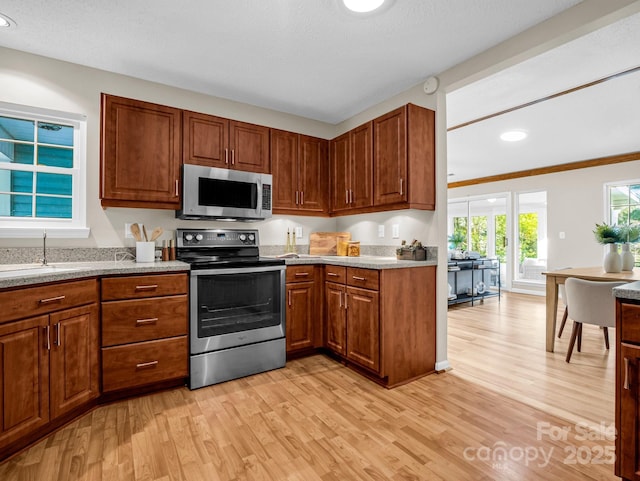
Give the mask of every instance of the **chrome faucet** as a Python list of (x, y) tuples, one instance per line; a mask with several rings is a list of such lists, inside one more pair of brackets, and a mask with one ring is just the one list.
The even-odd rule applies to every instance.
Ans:
[(47, 234), (45, 228), (43, 231), (43, 254), (42, 263), (45, 267), (47, 264), (47, 260), (46, 241)]

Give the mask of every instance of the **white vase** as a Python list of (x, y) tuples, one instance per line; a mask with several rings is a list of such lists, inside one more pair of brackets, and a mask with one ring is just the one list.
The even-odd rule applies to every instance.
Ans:
[(621, 271), (632, 271), (634, 267), (635, 261), (634, 255), (630, 251), (630, 245), (631, 244), (627, 243), (622, 244), (621, 261)]
[(608, 273), (617, 273), (621, 271), (622, 265), (622, 260), (617, 248), (617, 244), (613, 243), (608, 244), (610, 250), (605, 254), (603, 262), (604, 271)]

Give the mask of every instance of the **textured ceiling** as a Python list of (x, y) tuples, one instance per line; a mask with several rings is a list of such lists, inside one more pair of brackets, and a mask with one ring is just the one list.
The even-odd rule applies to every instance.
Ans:
[(196, 0), (186, 2), (163, 0), (118, 0), (99, 2), (80, 0), (2, 0), (0, 12), (12, 18), (18, 27), (0, 30), (0, 45), (7, 47), (166, 84), (331, 123), (337, 123), (422, 81), (429, 76), (443, 71), (580, 2), (575, 0), (396, 0), (380, 14), (361, 16), (348, 13), (339, 0)]

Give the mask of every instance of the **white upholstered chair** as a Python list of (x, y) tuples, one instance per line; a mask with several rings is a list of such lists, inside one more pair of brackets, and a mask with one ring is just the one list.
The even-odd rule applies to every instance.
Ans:
[(582, 328), (583, 323), (598, 325), (603, 328), (605, 347), (609, 349), (608, 327), (615, 327), (615, 299), (612, 292), (612, 288), (625, 284), (625, 282), (607, 282), (591, 281), (574, 278), (568, 278), (565, 283), (566, 300), (568, 311), (568, 317), (574, 321), (572, 333), (565, 361), (569, 363), (576, 340), (578, 344), (578, 351), (581, 352)]
[(564, 302), (565, 307), (561, 323), (558, 332), (558, 338), (561, 338), (564, 329), (568, 316), (568, 309), (567, 305), (565, 288), (564, 284), (560, 284), (558, 287), (560, 299)]

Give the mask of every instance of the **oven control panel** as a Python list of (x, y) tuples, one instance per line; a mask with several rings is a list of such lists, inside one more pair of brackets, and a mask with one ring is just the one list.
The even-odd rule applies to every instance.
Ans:
[(258, 231), (249, 229), (236, 230), (234, 229), (177, 229), (177, 247), (214, 247), (218, 246), (225, 247), (248, 246), (258, 246)]

